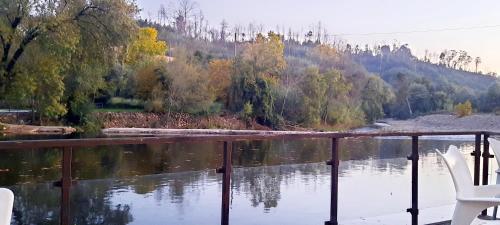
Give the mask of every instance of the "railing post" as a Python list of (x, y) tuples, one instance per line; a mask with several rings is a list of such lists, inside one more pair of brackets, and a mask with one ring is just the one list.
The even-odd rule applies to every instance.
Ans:
[(230, 196), (230, 185), (231, 181), (232, 159), (232, 141), (224, 141), (223, 163), (223, 167), (217, 169), (217, 173), (223, 173), (222, 186), (222, 197), (221, 218), (221, 225), (229, 225), (229, 218)]
[(474, 185), (476, 186), (480, 185), (480, 172), (481, 152), (481, 134), (476, 134), (475, 137), (475, 146), (474, 150), (471, 154), (473, 157), (474, 155)]
[(339, 164), (339, 138), (332, 138), (331, 155), (331, 160), (327, 161), (326, 164), (331, 166), (331, 188), (330, 211), (330, 220), (325, 222), (325, 225), (338, 225), (338, 186)]
[[(484, 133), (483, 146), (483, 152), (482, 157), (483, 155), (482, 181), (482, 185), (488, 185), (489, 167), (489, 159), (494, 157), (489, 152), (489, 142), (488, 137), (489, 139), (489, 134)], [(487, 210), (483, 210), (481, 214), (482, 216), (486, 216), (487, 214)]]
[(63, 148), (62, 167), (62, 178), (60, 182), (61, 192), (60, 218), (60, 225), (67, 225), (71, 224), (70, 209), (70, 191), (72, 183), (71, 167), (72, 155), (72, 148)]
[(407, 159), (412, 161), (412, 171), (411, 169), (412, 177), (412, 191), (411, 208), (407, 208), (407, 212), (411, 213), (411, 218), (412, 216), (411, 223), (413, 225), (418, 225), (418, 216), (419, 212), (418, 205), (418, 165), (419, 155), (418, 140), (418, 136), (412, 136), (412, 150), (411, 155), (407, 157)]

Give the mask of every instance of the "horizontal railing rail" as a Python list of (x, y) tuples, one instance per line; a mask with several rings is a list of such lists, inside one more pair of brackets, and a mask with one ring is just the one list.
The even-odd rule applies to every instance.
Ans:
[(0, 141), (0, 150), (9, 149), (18, 149), (47, 148), (74, 147), (91, 147), (98, 146), (121, 145), (159, 144), (164, 144), (180, 142), (194, 142), (217, 141), (234, 141), (257, 140), (288, 139), (301, 139), (324, 138), (348, 138), (371, 137), (401, 137), (424, 136), (450, 136), (455, 135), (459, 136), (468, 135), (481, 135), (486, 134), (491, 136), (496, 135), (500, 135), (500, 133), (477, 131), (446, 131), (424, 132), (332, 132), (291, 132), (268, 131), (245, 134), (195, 134), (183, 135), (177, 134), (173, 135), (155, 136), (151, 135), (145, 136), (102, 138), (61, 139), (33, 140), (24, 140)]
[[(500, 132), (480, 131), (433, 131), (429, 132), (405, 131), (398, 132), (394, 131), (386, 132), (305, 132), (283, 131), (229, 131), (215, 134), (180, 134), (161, 136), (145, 136), (133, 137), (129, 136), (108, 138), (60, 139), (42, 140), (24, 140), (0, 141), (0, 153), (4, 150), (13, 150), (53, 148), (61, 149), (63, 153), (62, 160), (62, 179), (55, 185), (61, 188), (60, 224), (65, 225), (71, 224), (70, 209), (70, 189), (75, 183), (72, 178), (71, 171), (72, 152), (74, 148), (80, 148), (100, 146), (125, 145), (164, 144), (182, 142), (207, 142), (212, 141), (223, 142), (223, 165), (215, 171), (222, 174), (223, 178), (221, 202), (221, 225), (229, 225), (230, 188), (232, 164), (231, 159), (233, 147), (233, 142), (241, 141), (282, 139), (283, 140), (306, 139), (331, 139), (331, 159), (325, 163), (331, 167), (331, 182), (330, 215), (329, 220), (324, 223), (328, 225), (337, 225), (338, 221), (339, 153), (340, 152), (339, 141), (344, 138), (379, 137), (410, 137), (412, 142), (411, 155), (406, 158), (412, 162), (411, 173), (411, 189), (412, 197), (411, 206), (407, 210), (411, 215), (412, 225), (418, 224), (418, 171), (419, 149), (419, 137), (426, 136), (455, 136), (472, 135), (476, 138), (474, 150), (471, 154), (474, 158), (474, 185), (488, 185), (488, 179), (489, 159), (493, 157), (489, 152), (489, 143), (488, 138), (492, 136), (500, 136)], [(483, 159), (482, 177), (480, 177), (481, 169), (481, 155)], [(481, 142), (484, 149), (481, 152)]]

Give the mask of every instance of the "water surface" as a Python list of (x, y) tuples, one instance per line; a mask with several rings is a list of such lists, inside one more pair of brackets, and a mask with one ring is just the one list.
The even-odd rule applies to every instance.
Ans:
[[(71, 203), (72, 221), (77, 224), (218, 224), (220, 220), (221, 175), (213, 171), (222, 164), (222, 144), (215, 142), (200, 143), (182, 143), (163, 145), (132, 145), (75, 149), (73, 153), (73, 175), (79, 183), (72, 188)], [(236, 142), (232, 160), (234, 165), (231, 187), (231, 224), (253, 225), (264, 224), (322, 224), (329, 217), (330, 169), (324, 162), (330, 158), (330, 140), (317, 140)], [(341, 140), (339, 191), (339, 221), (346, 221), (404, 212), (410, 206), (411, 188), (411, 163), (405, 158), (411, 152), (411, 139), (382, 139), (362, 138), (358, 139), (345, 139)], [(57, 224), (59, 220), (59, 189), (53, 187), (52, 182), (59, 179), (61, 166), (61, 152), (56, 149), (27, 149), (0, 152), (0, 186), (7, 186), (15, 192), (14, 224)], [(455, 194), (450, 176), (442, 160), (435, 155), (434, 149), (446, 150), (450, 144), (458, 145), (470, 163), (474, 142), (467, 140), (444, 140), (422, 139), (420, 143), (420, 208), (424, 209), (453, 204)]]

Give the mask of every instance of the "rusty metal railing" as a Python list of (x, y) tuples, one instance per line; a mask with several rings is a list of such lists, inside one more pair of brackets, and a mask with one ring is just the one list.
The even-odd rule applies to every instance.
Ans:
[[(138, 144), (163, 144), (181, 142), (196, 142), (215, 141), (223, 143), (223, 165), (215, 171), (222, 174), (221, 225), (228, 225), (230, 212), (230, 189), (232, 165), (231, 159), (234, 141), (252, 140), (293, 139), (327, 138), (331, 140), (331, 159), (326, 162), (331, 168), (331, 191), (329, 220), (324, 225), (338, 225), (338, 219), (339, 155), (340, 150), (339, 143), (342, 138), (375, 137), (410, 137), (412, 141), (412, 148), (411, 155), (406, 158), (412, 162), (411, 171), (411, 206), (407, 210), (411, 215), (411, 225), (417, 225), (419, 212), (418, 203), (418, 172), (419, 150), (419, 136), (444, 136), (475, 135), (474, 151), (470, 154), (474, 157), (474, 169), (473, 173), (474, 185), (479, 185), (482, 178), (482, 185), (488, 185), (489, 159), (493, 157), (489, 152), (489, 137), (500, 133), (481, 131), (450, 131), (428, 132), (381, 132), (367, 133), (348, 132), (344, 133), (334, 132), (277, 132), (268, 131), (264, 132), (239, 132), (235, 134), (215, 135), (178, 135), (151, 137), (129, 137), (107, 138), (70, 139), (48, 140), (32, 140), (0, 141), (0, 151), (10, 149), (57, 148), (63, 150), (62, 163), (62, 179), (54, 184), (61, 189), (60, 225), (71, 225), (70, 208), (70, 195), (71, 187), (77, 183), (72, 179), (71, 170), (72, 152), (74, 148), (102, 146)], [(480, 178), (481, 169), (481, 155), (483, 159), (482, 176)], [(483, 151), (481, 151), (481, 140), (483, 144)]]

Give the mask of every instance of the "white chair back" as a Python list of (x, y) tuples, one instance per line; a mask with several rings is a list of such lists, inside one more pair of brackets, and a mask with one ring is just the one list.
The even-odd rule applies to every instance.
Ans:
[(9, 189), (1, 188), (0, 189), (0, 225), (10, 225), (11, 221), (12, 211), (13, 207), (14, 197), (13, 193)]
[(489, 138), (488, 140), (490, 144), (491, 149), (492, 149), (498, 164), (500, 167), (500, 141), (492, 138)]
[(473, 180), (465, 159), (456, 146), (451, 145), (445, 155), (440, 152), (441, 151), (436, 150), (438, 154), (442, 156), (451, 174), (457, 194), (457, 197), (462, 196), (464, 197), (473, 195)]

